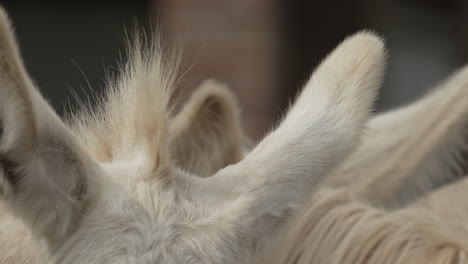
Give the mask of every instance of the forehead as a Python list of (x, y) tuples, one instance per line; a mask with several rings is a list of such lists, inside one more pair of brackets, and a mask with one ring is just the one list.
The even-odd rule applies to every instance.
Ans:
[[(232, 227), (232, 223), (222, 221), (223, 214), (219, 210), (195, 209), (195, 204), (190, 205), (188, 201), (182, 201), (183, 197), (176, 198), (182, 206), (169, 206), (164, 200), (172, 198), (169, 191), (162, 190), (167, 196), (160, 195), (151, 205), (141, 203), (138, 199), (124, 198), (116, 198), (113, 204), (99, 206), (87, 215), (76, 234), (69, 239), (56, 257), (60, 263), (175, 263), (217, 263), (221, 260), (235, 256), (247, 257), (249, 252), (243, 247), (239, 247), (238, 242), (241, 236), (240, 228), (226, 228)], [(245, 248), (251, 245), (248, 241), (244, 241)], [(241, 254), (237, 251), (246, 251)]]
[[(202, 198), (193, 196), (193, 192), (188, 192), (190, 181), (184, 181), (186, 175), (179, 175), (176, 169), (172, 182), (154, 182), (136, 181), (133, 174), (138, 173), (149, 173), (141, 161), (124, 161), (103, 165), (104, 173), (100, 188), (101, 192), (93, 205), (89, 208), (78, 229), (67, 241), (54, 257), (58, 263), (219, 263), (220, 259), (232, 256), (240, 257), (238, 251), (243, 249), (237, 243), (242, 235), (241, 228), (236, 228), (236, 217), (232, 218), (235, 213), (236, 203), (230, 204), (219, 204), (215, 208), (207, 205), (216, 203), (207, 202)], [(247, 250), (240, 256), (245, 257), (249, 255)], [(246, 246), (251, 243), (245, 242)]]
[[(187, 223), (186, 217), (176, 211), (177, 207), (172, 208), (172, 213), (168, 206), (164, 206), (161, 199), (154, 199), (145, 201), (132, 193), (128, 193), (128, 188), (113, 188), (103, 192), (102, 196), (84, 216), (79, 228), (67, 241), (56, 256), (58, 263), (121, 263), (153, 263), (157, 260), (156, 255), (170, 255), (171, 249), (170, 245), (174, 243), (174, 235), (183, 232), (184, 227)], [(147, 191), (147, 195), (158, 194), (157, 190)], [(171, 199), (168, 192), (166, 198)], [(173, 215), (179, 217), (169, 217)]]

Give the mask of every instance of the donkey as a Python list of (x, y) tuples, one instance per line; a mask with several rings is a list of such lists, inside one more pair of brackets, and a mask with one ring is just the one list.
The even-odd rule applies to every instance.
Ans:
[(466, 192), (468, 189), (468, 177), (465, 176), (463, 179), (446, 185), (430, 193), (426, 196), (420, 198), (409, 206), (416, 208), (424, 208), (440, 216), (445, 219), (452, 221), (456, 221), (464, 225), (468, 228), (468, 207), (466, 203), (468, 196)]
[(433, 211), (422, 208), (411, 207), (389, 211), (372, 207), (368, 203), (353, 199), (352, 194), (346, 191), (332, 190), (321, 190), (290, 223), (290, 227), (286, 228), (284, 232), (271, 249), (272, 254), (265, 259), (260, 259), (256, 263), (281, 264), (313, 264), (317, 263), (340, 264), (404, 264), (408, 263), (423, 264), (455, 264), (468, 263), (468, 226), (466, 222), (447, 218)]
[(266, 243), (296, 209), (313, 193), (321, 179), (325, 176), (352, 151), (360, 139), (382, 79), (385, 57), (384, 45), (380, 38), (368, 32), (362, 32), (348, 38), (333, 51), (318, 67), (280, 125), (268, 135), (240, 161), (218, 171), (210, 177), (196, 177), (196, 174), (177, 166), (170, 152), (169, 117), (168, 101), (176, 80), (172, 56), (163, 57), (157, 40), (147, 44), (138, 40), (130, 49), (129, 60), (118, 79), (110, 83), (110, 90), (97, 109), (83, 112), (73, 118), (69, 125), (62, 121), (42, 96), (25, 70), (6, 13), (2, 9), (0, 16), (0, 113), (1, 126), (0, 149), (0, 197), (10, 212), (22, 221), (31, 234), (37, 252), (37, 263), (251, 263), (255, 255), (262, 251)]
[(440, 185), (462, 178), (468, 173), (467, 169), (466, 156), (468, 144), (468, 118), (468, 66), (466, 66), (443, 82), (421, 99), (408, 105), (375, 116), (370, 119), (365, 137), (357, 150), (347, 157), (344, 163), (340, 164), (326, 180), (326, 185), (335, 188), (353, 189), (354, 196), (373, 205), (387, 209), (393, 209), (405, 206)]
[[(171, 137), (169, 149), (174, 163), (182, 169), (197, 173), (196, 176), (205, 177), (230, 164), (238, 162), (249, 149), (251, 144), (242, 133), (239, 108), (234, 96), (225, 86), (211, 79), (202, 83), (180, 112), (170, 119), (169, 126)], [(38, 254), (35, 248), (29, 231), (22, 223), (6, 212), (0, 202), (0, 240), (5, 242), (0, 243), (0, 263), (6, 264), (21, 263), (38, 263)]]
[[(406, 206), (400, 205), (391, 210), (374, 207), (398, 204), (398, 195), (407, 192), (428, 191), (433, 187), (425, 185), (430, 181), (446, 181), (456, 176), (464, 175), (466, 168), (464, 157), (466, 150), (466, 116), (468, 109), (468, 66), (465, 66), (425, 97), (410, 105), (375, 117), (371, 119), (368, 135), (358, 149), (350, 155), (328, 180), (329, 185), (313, 196), (306, 206), (289, 222), (289, 228), (285, 228), (271, 251), (272, 255), (257, 263), (282, 264), (292, 263), (369, 264), (430, 263), (439, 264), (468, 263), (468, 208), (466, 204), (468, 179), (464, 178), (433, 191), (413, 202), (407, 202)], [(351, 180), (345, 179), (344, 175), (337, 173), (341, 170), (351, 172)], [(359, 172), (366, 173), (372, 172), (369, 177), (359, 176)], [(405, 185), (411, 183), (405, 190), (397, 191)], [(389, 169), (387, 162), (395, 168)], [(375, 184), (380, 180), (384, 184)]]

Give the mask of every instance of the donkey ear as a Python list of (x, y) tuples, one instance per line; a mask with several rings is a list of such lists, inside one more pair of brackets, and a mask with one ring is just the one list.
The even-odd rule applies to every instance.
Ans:
[(226, 86), (211, 80), (202, 83), (200, 87), (195, 91), (186, 105), (175, 117), (171, 123), (170, 129), (172, 137), (170, 148), (172, 158), (178, 166), (196, 175), (204, 177), (213, 175), (216, 171), (229, 165), (238, 162), (242, 158), (243, 149), (247, 147), (242, 132), (238, 105), (233, 95)]
[(234, 191), (243, 202), (246, 216), (263, 226), (269, 226), (265, 221), (274, 217), (283, 218), (290, 209), (300, 205), (310, 196), (319, 182), (352, 151), (362, 135), (381, 82), (385, 63), (385, 55), (383, 43), (379, 38), (369, 33), (359, 33), (343, 41), (319, 66), (279, 127), (260, 142), (243, 160), (220, 171), (213, 177), (204, 179), (210, 187), (216, 186), (223, 193)]
[(0, 122), (1, 126), (0, 143), (0, 197), (11, 210), (25, 222), (38, 237), (44, 238), (51, 243), (60, 243), (72, 227), (84, 208), (85, 201), (89, 199), (88, 176), (94, 173), (97, 167), (79, 147), (75, 140), (64, 124), (42, 97), (27, 74), (19, 53), (11, 26), (4, 10), (0, 8)]
[(371, 119), (366, 139), (356, 152), (349, 156), (345, 162), (334, 173), (327, 183), (333, 187), (346, 186), (354, 193), (361, 198), (371, 202), (375, 205), (388, 208), (401, 206), (440, 185), (466, 175), (467, 171), (466, 157), (468, 140), (468, 89), (468, 65), (450, 77), (438, 87), (419, 100), (411, 104), (379, 115)]

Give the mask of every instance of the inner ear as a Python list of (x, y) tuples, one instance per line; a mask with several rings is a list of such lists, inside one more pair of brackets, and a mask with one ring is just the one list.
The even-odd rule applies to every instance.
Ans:
[(202, 83), (179, 113), (171, 120), (170, 129), (171, 140), (170, 149), (172, 158), (176, 165), (183, 169), (200, 176), (204, 177), (212, 175), (218, 170), (241, 160), (243, 156), (244, 149), (248, 148), (242, 132), (239, 107), (232, 92), (225, 86), (212, 80), (209, 80)]
[(34, 237), (46, 241), (46, 245), (52, 248), (59, 246), (75, 228), (84, 212), (90, 194), (88, 181), (101, 173), (99, 166), (82, 148), (76, 138), (40, 93), (27, 73), (21, 58), (13, 31), (5, 11), (0, 7), (0, 133), (0, 198), (11, 212), (22, 220), (34, 235)]

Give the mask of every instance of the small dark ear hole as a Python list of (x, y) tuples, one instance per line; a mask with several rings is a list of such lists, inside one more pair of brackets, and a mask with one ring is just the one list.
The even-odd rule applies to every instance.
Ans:
[(2, 155), (0, 155), (0, 166), (1, 166), (3, 170), (4, 176), (12, 187), (16, 186), (20, 179), (19, 173), (17, 172), (18, 164), (15, 162), (6, 158)]

